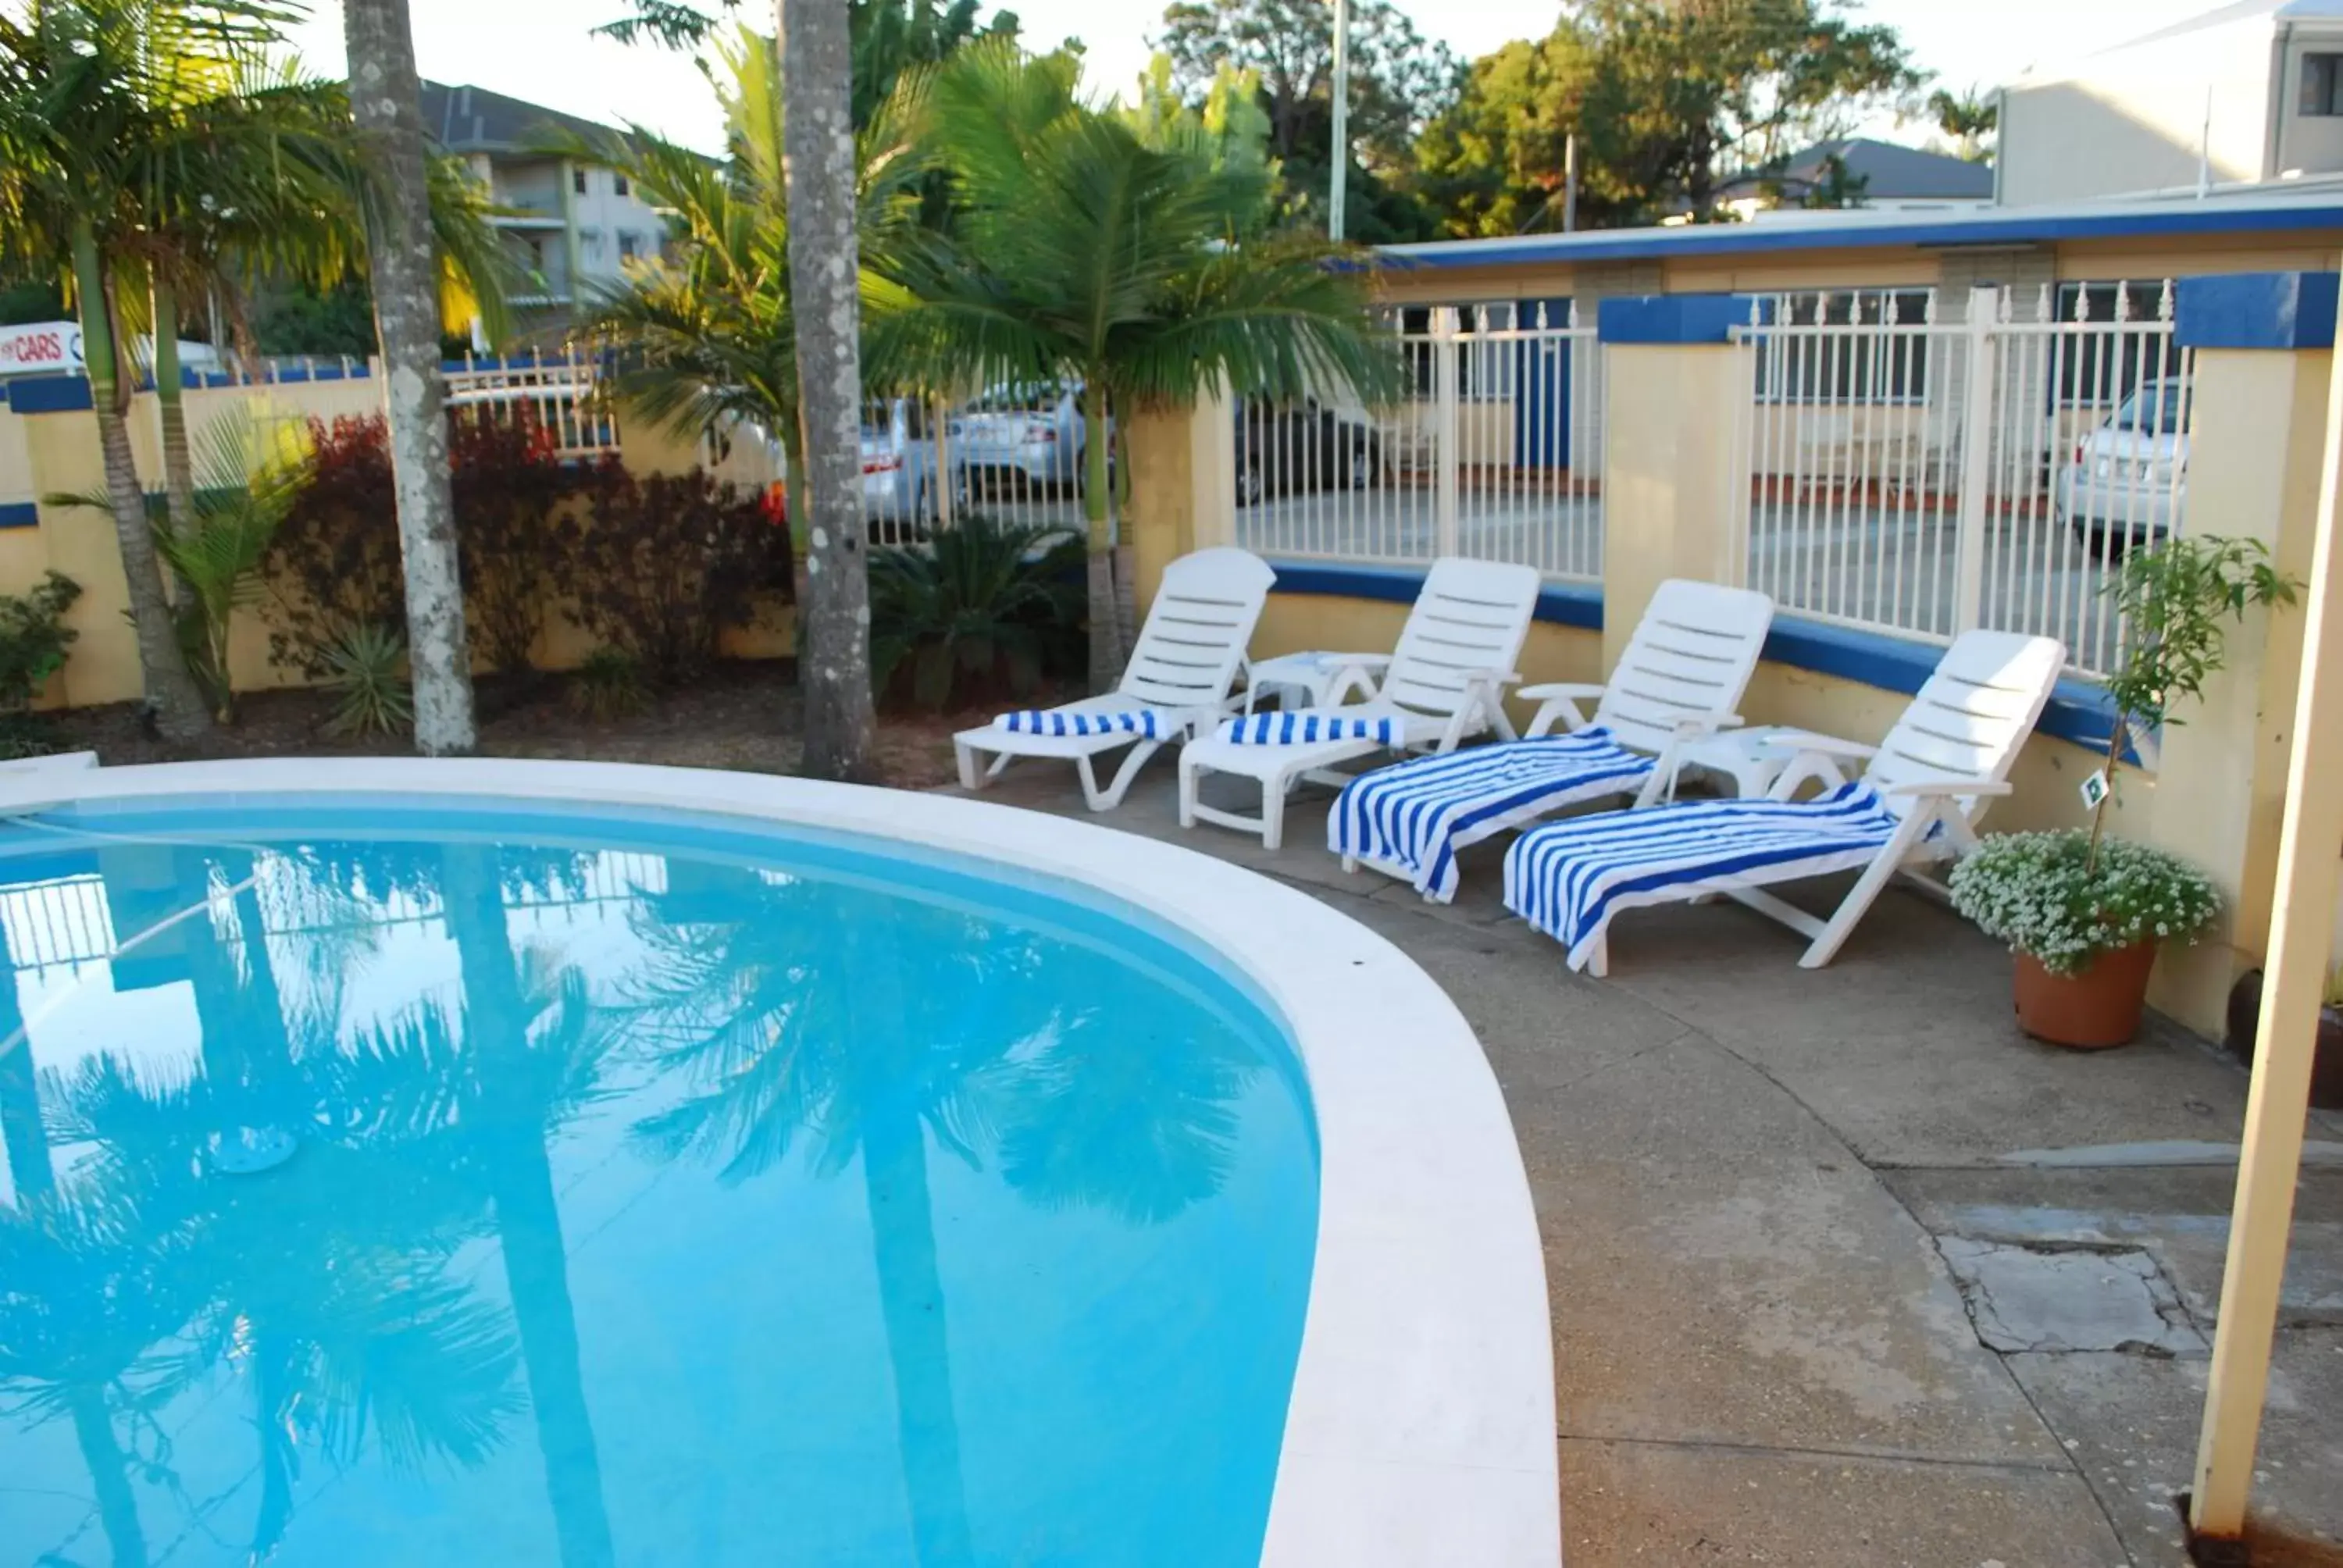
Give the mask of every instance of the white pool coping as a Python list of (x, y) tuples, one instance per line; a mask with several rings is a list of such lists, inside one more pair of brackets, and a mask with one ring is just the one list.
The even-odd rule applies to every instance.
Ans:
[(1467, 1021), (1440, 987), (1393, 944), (1299, 890), (1194, 851), (1083, 822), (963, 799), (736, 773), (596, 762), (397, 759), (263, 759), (102, 769), (68, 765), (0, 773), (0, 813), (84, 800), (348, 793), (470, 796), (694, 810), (885, 838), (1062, 877), (1141, 907), (1192, 934), (1246, 976), (1285, 1015), (1308, 1081), (1322, 1145), (1317, 1250), (1263, 1553), (1263, 1568), (1558, 1568), (1561, 1555), (1551, 1332), (1541, 1241), (1519, 1149), (1494, 1077)]

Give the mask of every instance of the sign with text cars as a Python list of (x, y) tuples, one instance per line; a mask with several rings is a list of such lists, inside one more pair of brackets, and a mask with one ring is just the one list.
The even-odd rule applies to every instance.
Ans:
[(26, 374), (82, 372), (84, 366), (81, 329), (76, 323), (61, 321), (0, 327), (0, 376)]

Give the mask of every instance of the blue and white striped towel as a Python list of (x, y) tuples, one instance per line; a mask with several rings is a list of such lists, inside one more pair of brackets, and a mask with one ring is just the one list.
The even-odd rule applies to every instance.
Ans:
[(994, 723), (1006, 732), (1062, 738), (1127, 733), (1143, 739), (1159, 740), (1166, 738), (1157, 712), (1151, 709), (1111, 712), (1083, 712), (1061, 710), (1021, 710), (1000, 715)]
[(1353, 717), (1318, 714), (1302, 710), (1264, 713), (1227, 720), (1219, 727), (1217, 738), (1239, 745), (1288, 745), (1368, 739), (1387, 747), (1400, 747), (1403, 738), (1403, 720), (1395, 716)]
[(1338, 855), (1357, 856), (1411, 874), (1417, 890), (1442, 902), (1453, 900), (1458, 883), (1457, 851), (1569, 805), (1642, 788), (1656, 759), (1622, 747), (1606, 728), (1596, 727), (1566, 735), (1489, 745), (1443, 755), (1414, 759), (1363, 775), (1342, 788), (1328, 819), (1329, 849)]
[(1765, 884), (1867, 866), (1902, 824), (1871, 787), (1857, 780), (1814, 799), (1790, 802), (1747, 797), (1568, 819), (1536, 829), (1515, 840), (1506, 858), (1504, 903), (1532, 925), (1564, 942), (1573, 970), (1589, 961), (1612, 917), (1621, 910), (1684, 900), (1748, 878)]

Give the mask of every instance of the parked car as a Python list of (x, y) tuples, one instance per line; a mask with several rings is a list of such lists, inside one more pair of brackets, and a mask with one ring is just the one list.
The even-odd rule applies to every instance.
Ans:
[(938, 515), (936, 446), (927, 405), (920, 398), (898, 397), (867, 407), (860, 432), (861, 483), (865, 517), (882, 522), (908, 526), (928, 523)]
[(2058, 512), (2093, 555), (2120, 555), (2127, 548), (2167, 537), (2177, 522), (2185, 493), (2188, 443), (2188, 390), (2186, 382), (2158, 379), (2142, 385), (2107, 419), (2079, 439), (2058, 477), (2056, 500)]
[(994, 477), (1021, 478), (1031, 486), (1073, 484), (1080, 478), (1086, 441), (1080, 403), (1081, 385), (1050, 382), (997, 387), (965, 406), (950, 422), (950, 462), (964, 488)]
[(1380, 436), (1371, 425), (1343, 417), (1311, 397), (1299, 405), (1272, 406), (1250, 399), (1241, 405), (1236, 418), (1235, 464), (1239, 506), (1252, 506), (1267, 496), (1322, 489), (1372, 487), (1382, 470), (1383, 455)]

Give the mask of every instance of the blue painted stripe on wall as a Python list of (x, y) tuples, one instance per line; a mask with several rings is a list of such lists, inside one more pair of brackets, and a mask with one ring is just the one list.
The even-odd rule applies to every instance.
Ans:
[(2175, 337), (2179, 347), (2284, 351), (2332, 347), (2336, 340), (2339, 281), (2337, 272), (2322, 271), (2239, 274), (2180, 279), (2177, 288)]
[(0, 529), (36, 527), (38, 523), (37, 508), (34, 502), (0, 503)]
[[(1766, 661), (1815, 671), (1906, 695), (1916, 693), (1943, 655), (1943, 646), (1790, 617), (1776, 617), (1762, 656)], [(1412, 604), (1420, 592), (1424, 574), (1420, 568), (1344, 566), (1272, 560), (1277, 573), (1274, 593), (1352, 598)], [(2090, 749), (2103, 749), (2112, 728), (2113, 709), (2102, 688), (2070, 677), (2059, 682), (2036, 727), (2039, 731)], [(1600, 629), (1604, 620), (1599, 589), (1574, 585), (1550, 585), (1540, 594), (1537, 620)], [(2138, 759), (2127, 747), (2126, 760), (2137, 763)]]
[[(1425, 577), (1423, 568), (1406, 567), (1348, 566), (1272, 558), (1276, 578), (1273, 591), (1303, 595), (1353, 598), (1412, 605), (1419, 596)], [(1599, 629), (1602, 625), (1601, 590), (1590, 585), (1548, 584), (1542, 589), (1534, 618), (1543, 622)]]
[[(1726, 294), (1686, 294), (1605, 297), (1598, 302), (1597, 337), (1604, 344), (1655, 345), (1723, 344), (1729, 340), (1731, 328), (1750, 324), (1753, 318), (1753, 297)], [(1770, 315), (1762, 300), (1755, 307), (1760, 319)]]
[(77, 376), (55, 376), (22, 378), (11, 387), (11, 405), (19, 415), (82, 410), (95, 407), (87, 377)]

